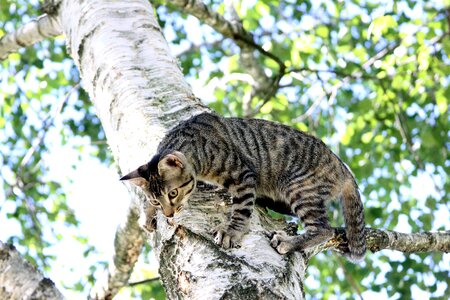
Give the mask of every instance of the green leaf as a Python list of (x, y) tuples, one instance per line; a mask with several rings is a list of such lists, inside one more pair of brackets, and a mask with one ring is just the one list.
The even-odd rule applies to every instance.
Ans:
[(375, 18), (369, 26), (368, 31), (368, 38), (372, 38), (372, 40), (376, 42), (380, 40), (381, 36), (387, 32), (390, 28), (393, 28), (398, 26), (397, 22), (392, 15), (385, 15)]

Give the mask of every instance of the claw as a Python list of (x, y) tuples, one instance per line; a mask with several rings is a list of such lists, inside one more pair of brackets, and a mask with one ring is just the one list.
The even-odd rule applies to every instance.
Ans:
[(216, 244), (221, 245), (222, 243), (224, 232), (221, 230), (217, 230), (215, 234), (215, 236), (214, 240)]
[(225, 249), (229, 249), (231, 245), (231, 238), (230, 236), (226, 234), (223, 239), (222, 242), (222, 247)]
[(277, 238), (276, 239), (274, 235), (271, 240), (270, 243), (273, 248), (276, 248), (277, 247), (279, 242)]
[(270, 239), (274, 238), (273, 237), (276, 233), (276, 231), (272, 231), (268, 232), (265, 232), (266, 237)]
[(291, 239), (293, 238), (289, 236), (283, 231), (277, 231), (275, 232), (274, 232), (270, 242), (271, 246), (276, 249), (279, 254), (285, 254), (292, 250), (292, 243)]
[(222, 248), (227, 249), (235, 247), (238, 245), (242, 237), (242, 232), (228, 229), (229, 230), (219, 229), (216, 232), (214, 239), (214, 242), (222, 247)]

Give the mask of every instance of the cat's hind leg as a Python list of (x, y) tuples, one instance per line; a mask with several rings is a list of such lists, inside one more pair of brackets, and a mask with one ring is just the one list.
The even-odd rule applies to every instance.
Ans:
[(300, 197), (291, 202), (292, 211), (298, 216), (304, 225), (305, 233), (295, 236), (290, 236), (282, 231), (275, 232), (271, 240), (271, 245), (281, 254), (283, 254), (294, 251), (302, 251), (326, 242), (331, 238), (332, 238), (334, 233), (332, 228), (329, 224), (328, 218), (325, 205), (325, 197), (322, 195), (309, 195), (305, 198)]

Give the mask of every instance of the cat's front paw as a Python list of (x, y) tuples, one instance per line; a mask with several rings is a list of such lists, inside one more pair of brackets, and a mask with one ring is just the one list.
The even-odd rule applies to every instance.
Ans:
[(148, 217), (145, 215), (141, 215), (139, 218), (138, 222), (140, 226), (144, 231), (148, 233), (152, 233), (156, 230), (157, 226), (157, 221), (155, 216), (150, 217), (146, 218)]
[(140, 208), (140, 212), (139, 216), (138, 223), (143, 230), (148, 233), (152, 233), (156, 230), (157, 226), (156, 213), (156, 208), (152, 206), (147, 203), (144, 203)]
[(242, 238), (244, 234), (245, 233), (241, 231), (237, 231), (229, 228), (227, 229), (218, 228), (216, 231), (214, 240), (216, 244), (220, 245), (222, 248), (226, 249), (233, 248), (239, 245)]
[(272, 236), (271, 241), (270, 243), (273, 248), (275, 248), (278, 253), (283, 255), (293, 250), (294, 249), (294, 245), (293, 241), (294, 237), (287, 235), (287, 233), (283, 231), (275, 231)]

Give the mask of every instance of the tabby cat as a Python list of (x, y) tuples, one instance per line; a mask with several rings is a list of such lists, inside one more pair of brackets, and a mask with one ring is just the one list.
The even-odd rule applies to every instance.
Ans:
[(348, 242), (348, 253), (343, 254), (353, 261), (362, 260), (366, 250), (364, 234), (365, 225), (363, 207), (355, 180), (351, 172), (337, 156), (319, 139), (310, 135), (287, 126), (263, 120), (255, 119), (224, 118), (212, 113), (203, 113), (183, 122), (170, 131), (161, 142), (155, 155), (150, 162), (142, 166), (120, 179), (129, 180), (142, 188), (150, 204), (161, 209), (166, 217), (171, 217), (182, 209), (189, 197), (193, 193), (197, 180), (210, 182), (226, 187), (232, 196), (232, 212), (230, 222), (216, 233), (215, 242), (225, 248), (230, 248), (238, 244), (244, 234), (248, 231), (249, 221), (257, 198), (262, 199), (273, 210), (298, 216), (304, 225), (305, 233), (297, 236), (289, 236), (282, 232), (274, 233), (270, 244), (281, 254), (293, 251), (300, 251), (328, 241), (335, 233), (327, 218), (326, 203), (332, 199), (340, 199), (342, 203)]

